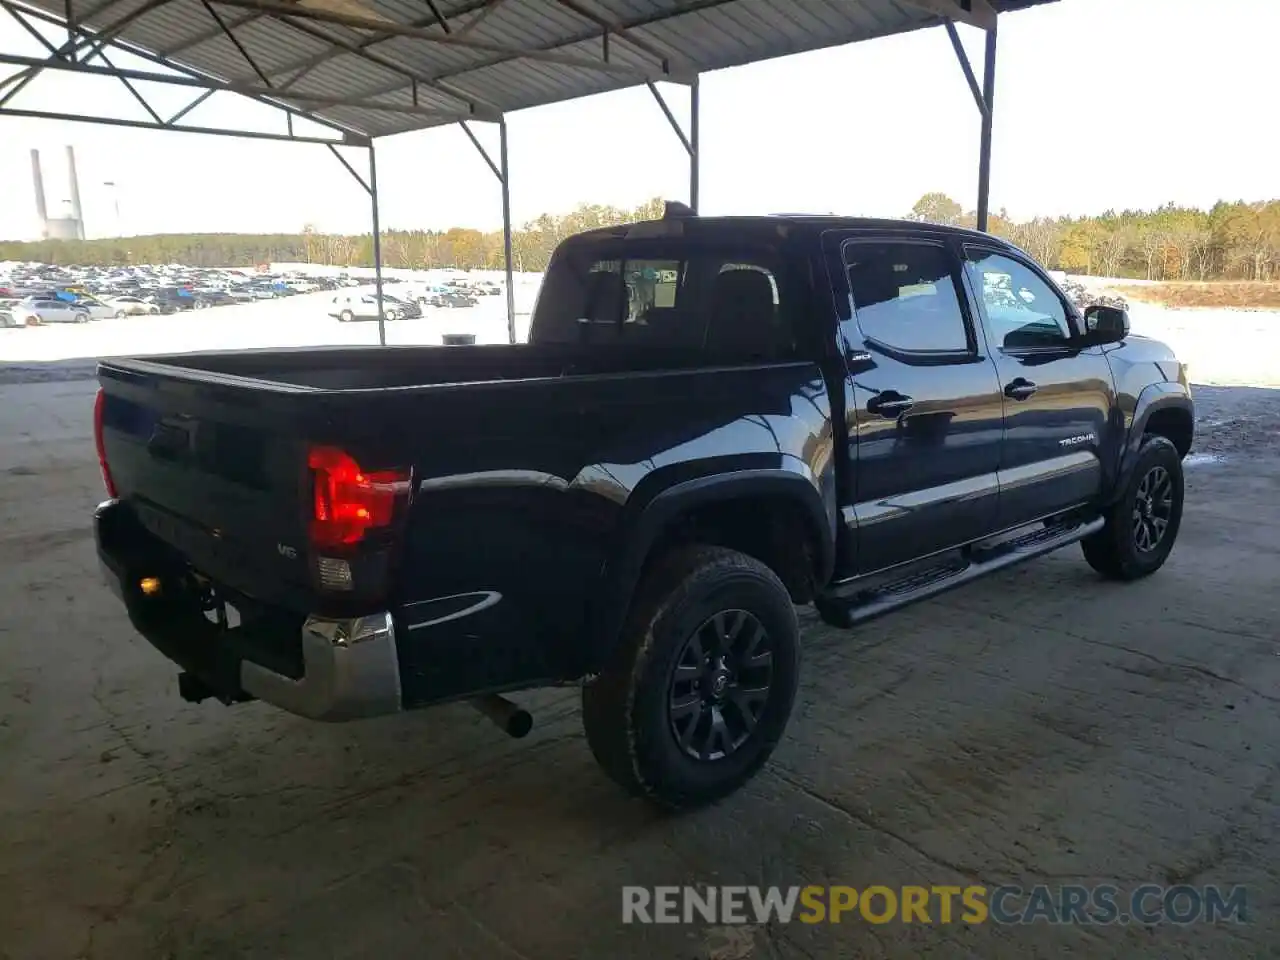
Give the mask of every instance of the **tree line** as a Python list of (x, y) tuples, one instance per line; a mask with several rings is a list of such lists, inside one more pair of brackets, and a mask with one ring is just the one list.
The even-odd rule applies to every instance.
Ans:
[[(308, 225), (298, 234), (169, 234), (85, 240), (0, 241), (0, 260), (32, 261), (61, 265), (179, 264), (200, 267), (249, 267), (272, 262), (297, 262), (367, 268), (374, 264), (372, 234), (328, 234)], [(504, 265), (502, 232), (456, 227), (441, 231), (392, 229), (381, 231), (382, 265), (393, 268), (501, 269)], [(518, 271), (543, 271), (554, 248), (562, 239), (585, 230), (662, 217), (663, 200), (656, 198), (631, 209), (587, 203), (564, 215), (544, 214), (512, 232), (512, 267)]]
[[(988, 230), (1013, 242), (1048, 267), (1072, 273), (1163, 281), (1250, 280), (1280, 280), (1280, 200), (1218, 202), (1208, 211), (1169, 203), (1153, 210), (1108, 211), (1098, 216), (1046, 218), (1015, 221), (1003, 210), (989, 217)], [(973, 227), (977, 216), (943, 193), (927, 193), (916, 203), (908, 217), (916, 220)]]
[[(989, 218), (989, 230), (1014, 242), (1047, 266), (1072, 273), (1156, 280), (1280, 280), (1280, 200), (1220, 202), (1208, 211), (1169, 204), (1153, 210), (1108, 211), (1098, 216), (1040, 218), (1016, 222), (1003, 209)], [(177, 263), (192, 266), (249, 267), (268, 262), (301, 262), (367, 268), (373, 265), (372, 235), (327, 234), (308, 225), (298, 234), (172, 234), (79, 241), (0, 242), (0, 260), (36, 261), (64, 265), (112, 265)], [(398, 268), (500, 269), (503, 265), (502, 233), (457, 227), (442, 231), (390, 229), (381, 233), (383, 265)], [(661, 217), (663, 202), (657, 197), (633, 209), (586, 203), (564, 215), (544, 214), (512, 232), (512, 261), (517, 271), (541, 271), (559, 241), (583, 230)], [(907, 216), (913, 220), (973, 226), (977, 217), (943, 193), (925, 193)]]

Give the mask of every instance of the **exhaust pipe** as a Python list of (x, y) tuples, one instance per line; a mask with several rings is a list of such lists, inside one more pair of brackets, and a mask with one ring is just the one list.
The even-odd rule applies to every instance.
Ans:
[(468, 703), (511, 737), (517, 739), (525, 737), (531, 730), (533, 721), (530, 713), (502, 695), (493, 694), (470, 699)]

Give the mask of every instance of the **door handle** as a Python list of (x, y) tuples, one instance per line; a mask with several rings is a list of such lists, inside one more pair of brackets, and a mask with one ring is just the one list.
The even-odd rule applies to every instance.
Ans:
[(1004, 389), (1004, 395), (1009, 398), (1020, 401), (1028, 399), (1035, 394), (1038, 388), (1035, 384), (1023, 378), (1019, 377), (1007, 384)]
[(887, 390), (881, 392), (869, 400), (866, 406), (867, 412), (888, 418), (896, 418), (910, 409), (915, 404), (912, 398), (892, 390)]

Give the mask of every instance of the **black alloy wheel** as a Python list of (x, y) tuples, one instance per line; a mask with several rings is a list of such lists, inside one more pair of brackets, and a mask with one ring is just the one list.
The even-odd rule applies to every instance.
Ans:
[(1169, 474), (1162, 465), (1152, 467), (1143, 477), (1136, 490), (1132, 513), (1134, 545), (1139, 553), (1149, 553), (1159, 547), (1171, 522), (1173, 511), (1173, 485)]
[(1124, 490), (1103, 510), (1104, 527), (1080, 541), (1086, 561), (1098, 572), (1110, 579), (1129, 581), (1150, 575), (1163, 565), (1172, 551), (1179, 531), (1184, 502), (1184, 481), (1180, 451), (1168, 438), (1157, 435), (1146, 435), (1139, 449), (1132, 474), (1125, 483)]
[(709, 617), (688, 639), (675, 662), (669, 686), (668, 712), (671, 731), (680, 749), (695, 760), (716, 761), (735, 753), (751, 735), (768, 700), (773, 677), (772, 642), (762, 623), (753, 615), (743, 610), (726, 610)]

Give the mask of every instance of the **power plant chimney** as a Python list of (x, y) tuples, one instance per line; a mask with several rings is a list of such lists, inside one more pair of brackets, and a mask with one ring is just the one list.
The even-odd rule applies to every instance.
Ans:
[(42, 235), (46, 233), (47, 211), (41, 167), (40, 156), (38, 149), (31, 149), (31, 158), (36, 207), (41, 227)]
[(75, 222), (76, 226), (77, 239), (83, 240), (85, 236), (84, 225), (73, 146), (69, 145), (66, 147), (69, 175), (69, 181), (72, 218)]

